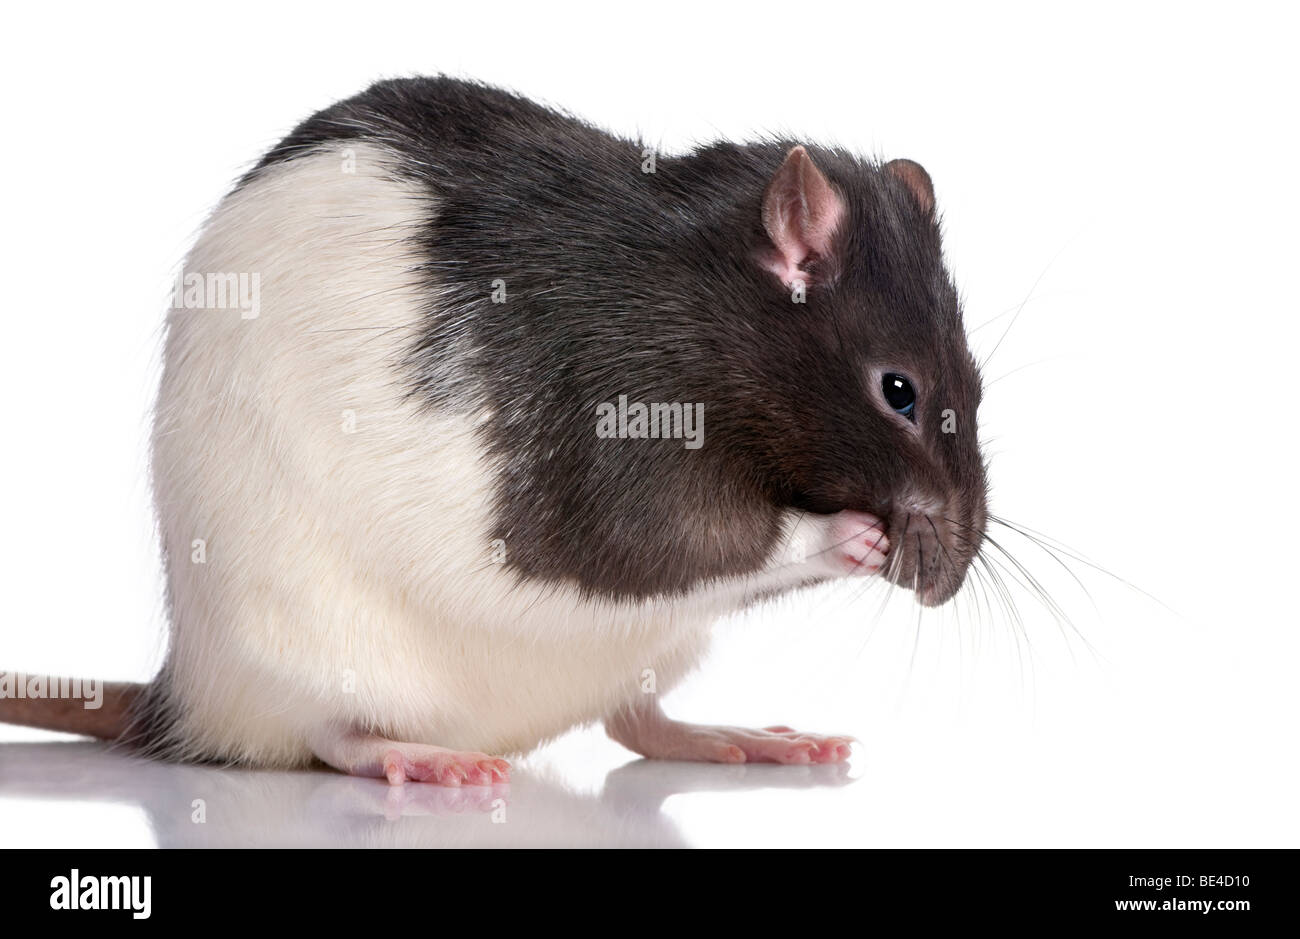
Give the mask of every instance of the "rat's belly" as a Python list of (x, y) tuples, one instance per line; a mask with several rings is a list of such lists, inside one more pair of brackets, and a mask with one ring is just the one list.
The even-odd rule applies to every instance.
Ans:
[[(357, 727), (398, 740), (504, 754), (524, 751), (579, 724), (598, 720), (642, 694), (667, 691), (698, 661), (719, 602), (709, 594), (669, 604), (614, 605), (581, 600), (569, 587), (518, 583), (503, 569), (449, 564), (407, 583), (412, 567), (372, 563), (351, 553), (331, 555), (316, 525), (281, 515), (275, 523), (241, 532), (218, 525), (217, 543), (243, 560), (238, 569), (213, 556), (177, 597), (170, 671), (173, 694), (184, 716), (182, 737), (193, 754), (265, 765), (299, 765), (312, 759), (308, 741), (320, 727)], [(443, 527), (444, 543), (465, 541), (465, 556), (471, 558), (469, 526)], [(381, 543), (394, 544), (397, 536), (390, 529)]]
[[(408, 636), (410, 648), (420, 650), (407, 663), (388, 673), (369, 707), (392, 718), (382, 724), (393, 737), (500, 754), (522, 752), (577, 725), (597, 721), (642, 694), (667, 691), (698, 661), (706, 643), (708, 616), (666, 616), (647, 620), (637, 611), (596, 611), (552, 598), (534, 604), (525, 620), (471, 624)], [(563, 630), (553, 629), (555, 613), (566, 617)]]

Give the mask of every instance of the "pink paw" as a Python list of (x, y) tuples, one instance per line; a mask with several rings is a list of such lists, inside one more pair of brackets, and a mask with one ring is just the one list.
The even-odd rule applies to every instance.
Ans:
[(748, 739), (740, 744), (747, 762), (776, 762), (790, 764), (815, 763), (836, 763), (845, 761), (850, 757), (853, 738), (845, 736), (830, 736), (800, 733), (789, 727), (778, 725), (759, 731), (746, 731)]
[(830, 736), (800, 733), (788, 727), (776, 726), (761, 730), (693, 725), (677, 725), (678, 739), (664, 747), (663, 758), (697, 760), (726, 763), (765, 762), (787, 764), (836, 763), (850, 758), (853, 738), (845, 736)]
[(383, 773), (390, 785), (400, 785), (408, 781), (428, 782), (450, 787), (469, 786), (483, 786), (509, 782), (509, 765), (506, 761), (473, 751), (457, 751), (431, 746), (417, 746), (404, 751), (396, 748), (388, 750), (383, 757)]
[(878, 573), (886, 562), (889, 543), (883, 522), (874, 515), (852, 511), (843, 511), (833, 516), (831, 531), (832, 544), (831, 555), (848, 575), (870, 575)]

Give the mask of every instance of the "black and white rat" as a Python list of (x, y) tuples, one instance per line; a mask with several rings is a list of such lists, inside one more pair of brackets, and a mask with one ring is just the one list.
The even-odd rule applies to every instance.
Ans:
[(849, 755), (848, 737), (690, 725), (667, 719), (655, 701), (700, 659), (713, 620), (763, 597), (840, 576), (884, 576), (936, 606), (960, 587), (986, 527), (986, 476), (975, 423), (982, 388), (943, 255), (930, 177), (911, 160), (874, 164), (839, 150), (781, 140), (715, 144), (669, 157), (502, 90), (445, 77), (385, 81), (308, 119), (266, 155), (218, 206), (188, 258), (169, 315), (151, 461), (172, 628), (166, 664), (149, 686), (110, 686), (100, 713), (52, 702), (0, 700), (0, 718), (123, 739), (161, 756), (287, 767), (319, 760), (348, 773), (458, 785), (504, 781), (509, 766), (496, 755), (522, 752), (581, 723), (603, 719), (613, 738), (648, 757), (722, 761), (833, 762)]

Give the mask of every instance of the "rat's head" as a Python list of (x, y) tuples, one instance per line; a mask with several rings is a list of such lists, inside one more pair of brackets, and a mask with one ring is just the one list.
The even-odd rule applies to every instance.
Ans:
[(761, 208), (762, 235), (756, 258), (771, 290), (768, 330), (759, 357), (768, 392), (757, 406), (768, 443), (764, 447), (774, 493), (789, 505), (814, 512), (865, 511), (885, 520), (891, 547), (885, 576), (915, 592), (923, 605), (940, 605), (958, 591), (981, 544), (986, 520), (986, 476), (976, 428), (982, 381), (966, 340), (957, 293), (944, 266), (933, 190), (927, 171), (911, 161), (898, 160), (876, 167), (835, 152), (794, 147), (768, 183)]

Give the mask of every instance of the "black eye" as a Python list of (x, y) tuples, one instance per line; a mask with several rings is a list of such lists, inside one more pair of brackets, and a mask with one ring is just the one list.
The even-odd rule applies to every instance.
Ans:
[(885, 373), (882, 378), (882, 390), (887, 403), (897, 412), (910, 420), (913, 414), (916, 398), (915, 392), (910, 382), (903, 376), (893, 373)]

